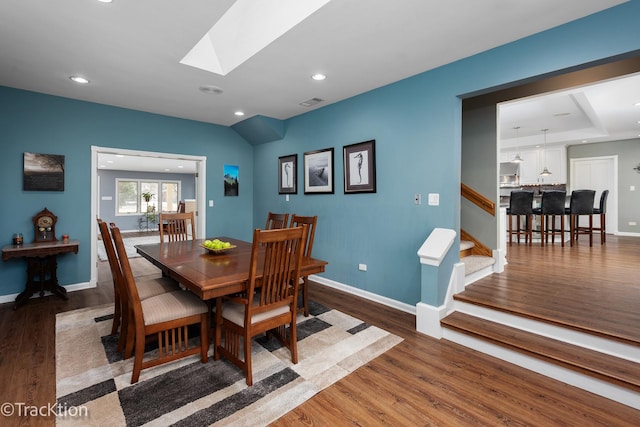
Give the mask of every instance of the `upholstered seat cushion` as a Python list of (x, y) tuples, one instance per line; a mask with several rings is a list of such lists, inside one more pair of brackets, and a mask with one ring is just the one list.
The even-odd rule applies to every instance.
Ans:
[[(222, 305), (222, 313), (224, 318), (240, 326), (244, 326), (244, 321), (245, 305), (228, 301)], [(262, 313), (252, 315), (252, 324), (260, 322), (272, 317), (287, 313), (289, 312), (289, 305), (284, 305)], [(253, 302), (253, 306), (258, 306), (260, 296), (256, 294)]]
[(142, 280), (136, 281), (136, 285), (140, 299), (144, 300), (161, 294), (180, 290), (178, 283), (171, 279), (165, 277), (152, 279)]
[(190, 292), (178, 290), (173, 292), (164, 293), (141, 301), (142, 308), (145, 326), (164, 322), (209, 312), (208, 307), (206, 303)]

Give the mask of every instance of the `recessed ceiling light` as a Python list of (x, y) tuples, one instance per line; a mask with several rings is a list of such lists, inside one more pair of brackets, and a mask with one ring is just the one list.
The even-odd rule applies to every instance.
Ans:
[(171, 170), (169, 168), (165, 168), (164, 171), (168, 172)]
[(181, 165), (176, 166), (180, 169), (185, 168), (183, 167), (185, 166)]
[(242, 111), (236, 111), (234, 114), (237, 116), (243, 116), (246, 114)]
[(110, 3), (114, 0), (98, 0), (99, 2), (106, 3)]
[(640, 107), (640, 102), (638, 102), (633, 105), (638, 106)]
[(85, 84), (89, 83), (89, 80), (83, 77), (79, 76), (70, 76), (69, 78), (73, 81), (80, 84)]
[(316, 73), (311, 76), (312, 79), (317, 81), (321, 81), (326, 79), (326, 75), (320, 73)]

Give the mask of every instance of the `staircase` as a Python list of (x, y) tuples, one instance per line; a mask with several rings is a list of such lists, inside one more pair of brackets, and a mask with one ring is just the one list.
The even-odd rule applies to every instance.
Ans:
[(638, 344), (615, 337), (591, 334), (587, 331), (570, 328), (524, 313), (518, 313), (488, 306), (486, 302), (474, 301), (463, 292), (454, 296), (453, 309), (441, 322), (444, 338), (575, 386), (640, 410), (640, 348)]
[(464, 263), (465, 271), (465, 286), (481, 278), (493, 273), (493, 265), (495, 264), (495, 260), (493, 257), (485, 255), (486, 250), (481, 252), (476, 250), (477, 246), (472, 240), (461, 240), (460, 247), (460, 260)]

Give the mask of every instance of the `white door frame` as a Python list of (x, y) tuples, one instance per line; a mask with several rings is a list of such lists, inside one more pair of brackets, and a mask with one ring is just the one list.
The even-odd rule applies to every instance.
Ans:
[[(607, 161), (610, 176), (601, 177), (603, 176), (596, 177), (596, 181), (606, 183), (603, 188), (595, 188), (595, 186), (588, 186), (597, 190), (594, 205), (599, 206), (600, 195), (602, 190), (608, 189), (609, 193), (607, 201), (607, 211), (606, 228), (608, 234), (618, 234), (618, 155), (612, 155), (610, 156), (603, 156), (583, 158), (570, 158), (570, 174), (571, 178), (570, 182), (571, 190), (577, 189), (576, 184), (578, 181), (576, 174), (578, 164), (582, 163), (589, 164), (595, 161)], [(599, 216), (597, 220), (599, 225)]]
[(107, 147), (91, 146), (91, 225), (91, 279), (90, 283), (94, 288), (97, 284), (97, 240), (97, 229), (95, 222), (99, 212), (99, 188), (98, 165), (98, 154), (103, 153), (129, 155), (145, 157), (173, 159), (182, 159), (196, 162), (196, 168), (197, 172), (195, 180), (196, 198), (196, 230), (203, 230), (198, 234), (206, 235), (206, 156), (198, 156), (170, 153), (153, 152)]

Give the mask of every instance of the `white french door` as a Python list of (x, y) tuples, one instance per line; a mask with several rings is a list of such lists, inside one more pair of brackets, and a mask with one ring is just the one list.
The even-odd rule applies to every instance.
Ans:
[[(590, 189), (596, 191), (594, 202), (594, 207), (599, 207), (600, 197), (602, 191), (609, 190), (609, 194), (607, 204), (606, 229), (608, 234), (618, 233), (617, 172), (618, 160), (617, 156), (602, 156), (604, 157), (582, 158), (570, 159), (570, 183), (571, 191), (579, 189)], [(595, 215), (593, 220), (594, 222), (594, 227), (599, 227), (600, 221), (599, 215)], [(587, 218), (583, 217), (580, 220), (582, 225), (587, 225)]]

